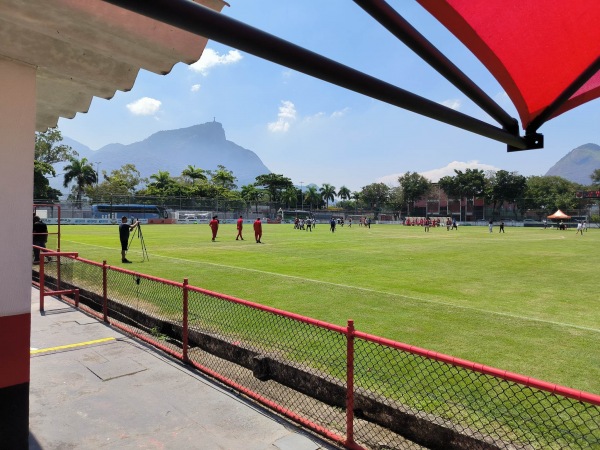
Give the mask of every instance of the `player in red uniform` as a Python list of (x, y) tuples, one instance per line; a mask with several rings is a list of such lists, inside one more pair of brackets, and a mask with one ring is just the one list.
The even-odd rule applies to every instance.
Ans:
[(209, 225), (212, 231), (212, 241), (215, 241), (217, 234), (219, 226), (218, 216), (215, 215), (209, 223)]
[(253, 224), (256, 242), (257, 243), (263, 243), (261, 242), (262, 232), (262, 224), (260, 220), (260, 218), (257, 218)]
[(238, 233), (236, 237), (236, 241), (237, 240), (239, 239), (244, 240), (242, 236), (243, 222), (243, 218), (240, 214), (238, 221), (237, 219), (237, 227)]

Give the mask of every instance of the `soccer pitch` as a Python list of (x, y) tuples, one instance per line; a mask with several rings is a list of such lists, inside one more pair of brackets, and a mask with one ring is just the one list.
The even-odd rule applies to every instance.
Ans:
[[(340, 227), (332, 234), (328, 224), (318, 224), (313, 232), (293, 229), (293, 225), (263, 225), (263, 244), (255, 243), (251, 224), (244, 224), (244, 241), (235, 241), (237, 231), (234, 224), (221, 224), (216, 242), (212, 242), (209, 226), (202, 225), (144, 225), (141, 230), (150, 260), (142, 261), (141, 239), (134, 236), (127, 256), (134, 263), (126, 265), (127, 269), (176, 281), (187, 278), (192, 285), (343, 326), (352, 318), (358, 330), (465, 359), (594, 393), (600, 393), (600, 286), (596, 272), (599, 263), (600, 231), (591, 229), (580, 236), (571, 230), (506, 227), (506, 234), (499, 234), (497, 225), (490, 234), (487, 227), (462, 227), (457, 231), (447, 231), (445, 227), (424, 232), (424, 228), (387, 225)], [(121, 267), (118, 226), (84, 226), (61, 226), (63, 251), (76, 251), (83, 258)]]

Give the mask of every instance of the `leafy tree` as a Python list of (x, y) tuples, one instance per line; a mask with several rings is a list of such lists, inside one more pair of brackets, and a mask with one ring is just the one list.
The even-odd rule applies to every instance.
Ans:
[(525, 198), (522, 205), (523, 208), (540, 210), (539, 215), (544, 216), (556, 211), (556, 209), (560, 209), (564, 211), (575, 208), (578, 200), (575, 195), (576, 191), (581, 189), (581, 185), (569, 181), (559, 176), (531, 176), (527, 178), (527, 187), (525, 193)]
[(34, 163), (34, 199), (53, 201), (57, 201), (62, 192), (52, 188), (51, 189), (47, 176), (56, 176), (55, 170), (51, 164), (35, 160)]
[(401, 186), (397, 186), (399, 187), (394, 187), (390, 189), (389, 196), (387, 201), (387, 205), (391, 210), (395, 211), (394, 216), (396, 221), (403, 207), (406, 203), (403, 190)]
[(256, 180), (255, 185), (259, 187), (263, 187), (269, 194), (271, 202), (281, 202), (281, 193), (290, 188), (293, 188), (294, 186), (290, 178), (284, 176), (280, 174), (269, 173), (271, 174), (260, 175), (255, 178)]
[(349, 200), (352, 198), (352, 194), (350, 190), (345, 186), (342, 186), (338, 191), (338, 193), (337, 194), (340, 199), (345, 200)]
[(66, 187), (73, 181), (75, 181), (75, 185), (73, 189), (76, 193), (76, 200), (81, 208), (81, 201), (85, 188), (97, 182), (97, 175), (92, 165), (88, 161), (86, 157), (79, 160), (74, 157), (70, 159), (70, 163), (64, 167), (65, 173), (63, 186)]
[[(501, 207), (504, 202), (517, 203), (523, 196), (527, 186), (527, 179), (523, 176), (515, 172), (509, 172), (504, 170), (500, 170), (489, 175), (485, 193), (486, 202), (492, 204), (492, 215), (495, 215), (496, 207)], [(517, 211), (515, 209), (515, 216)]]
[(136, 191), (137, 186), (148, 181), (147, 179), (141, 177), (140, 173), (137, 169), (134, 164), (125, 164), (120, 169), (112, 170), (109, 176), (105, 171), (102, 172), (104, 180), (96, 185), (86, 187), (85, 194), (95, 202), (110, 201), (111, 196), (132, 196)]
[(409, 172), (399, 177), (398, 179), (402, 192), (404, 201), (407, 203), (407, 207), (411, 203), (413, 203), (428, 193), (431, 188), (431, 182), (426, 178), (416, 172)]
[(34, 156), (35, 160), (50, 164), (54, 164), (61, 162), (68, 161), (78, 156), (78, 153), (69, 146), (64, 144), (59, 144), (63, 139), (60, 130), (57, 128), (50, 128), (45, 132), (36, 133), (35, 148)]
[(329, 201), (333, 201), (335, 197), (336, 194), (335, 187), (325, 182), (319, 190), (321, 197), (326, 204), (326, 208), (328, 208)]
[(386, 203), (388, 199), (390, 191), (389, 187), (383, 183), (373, 183), (362, 188), (360, 198), (367, 203), (374, 211), (375, 220), (377, 218), (382, 205)]
[(192, 184), (195, 184), (195, 181), (198, 180), (207, 181), (208, 179), (204, 169), (197, 168), (193, 165), (188, 165), (187, 168), (182, 171), (182, 176), (191, 180)]
[(599, 185), (600, 183), (600, 168), (594, 170), (591, 175), (591, 178), (594, 185)]
[(67, 145), (61, 144), (62, 140), (61, 132), (56, 128), (49, 128), (46, 132), (35, 133), (35, 145), (34, 156), (35, 160), (34, 167), (34, 199), (57, 200), (61, 192), (50, 187), (48, 176), (55, 177), (56, 173), (52, 165), (60, 162), (67, 161), (71, 158), (77, 156), (77, 152)]

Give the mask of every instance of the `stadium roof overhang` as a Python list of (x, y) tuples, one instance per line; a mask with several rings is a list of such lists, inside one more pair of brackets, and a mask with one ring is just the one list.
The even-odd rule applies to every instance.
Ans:
[[(207, 43), (207, 38), (174, 27), (157, 20), (128, 11), (100, 0), (0, 0), (0, 58), (36, 67), (36, 130), (43, 131), (56, 125), (59, 117), (71, 118), (78, 112), (87, 112), (93, 97), (112, 98), (117, 90), (127, 91), (131, 89), (140, 68), (160, 74), (167, 74), (177, 62), (193, 63), (199, 59)], [(221, 0), (195, 0), (218, 12), (227, 4)]]
[(566, 2), (560, 0), (416, 0), (443, 24), (475, 54), (502, 86), (517, 109), (522, 124), (507, 113), (445, 56), (430, 43), (391, 6), (383, 0), (354, 0), (358, 5), (443, 75), (498, 123), (493, 125), (461, 113), (312, 52), (245, 24), (185, 0), (104, 0), (109, 2), (307, 74), (385, 102), (507, 144), (509, 151), (543, 148), (543, 136), (537, 132), (539, 127), (551, 118), (600, 95), (600, 27), (596, 26), (600, 13), (600, 2), (593, 0)]

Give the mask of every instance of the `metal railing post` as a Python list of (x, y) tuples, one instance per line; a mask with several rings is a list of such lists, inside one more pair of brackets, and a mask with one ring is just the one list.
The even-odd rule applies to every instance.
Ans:
[(182, 335), (183, 357), (183, 361), (188, 362), (188, 325), (188, 298), (189, 294), (188, 283), (188, 278), (184, 278), (183, 285), (183, 307), (182, 330)]
[(355, 335), (354, 320), (349, 319), (347, 323), (347, 382), (346, 405), (346, 445), (350, 447), (354, 445), (353, 431), (354, 407), (354, 343)]
[(108, 322), (108, 318), (107, 295), (107, 265), (106, 260), (103, 260), (103, 264), (102, 268), (103, 274), (102, 286), (103, 292), (102, 308), (103, 314), (103, 320), (104, 322)]
[(43, 312), (44, 310), (44, 304), (45, 286), (44, 263), (45, 258), (44, 257), (40, 251), (40, 263), (39, 261), (40, 266), (39, 279), (40, 289), (39, 294), (40, 298), (39, 305), (39, 310)]

